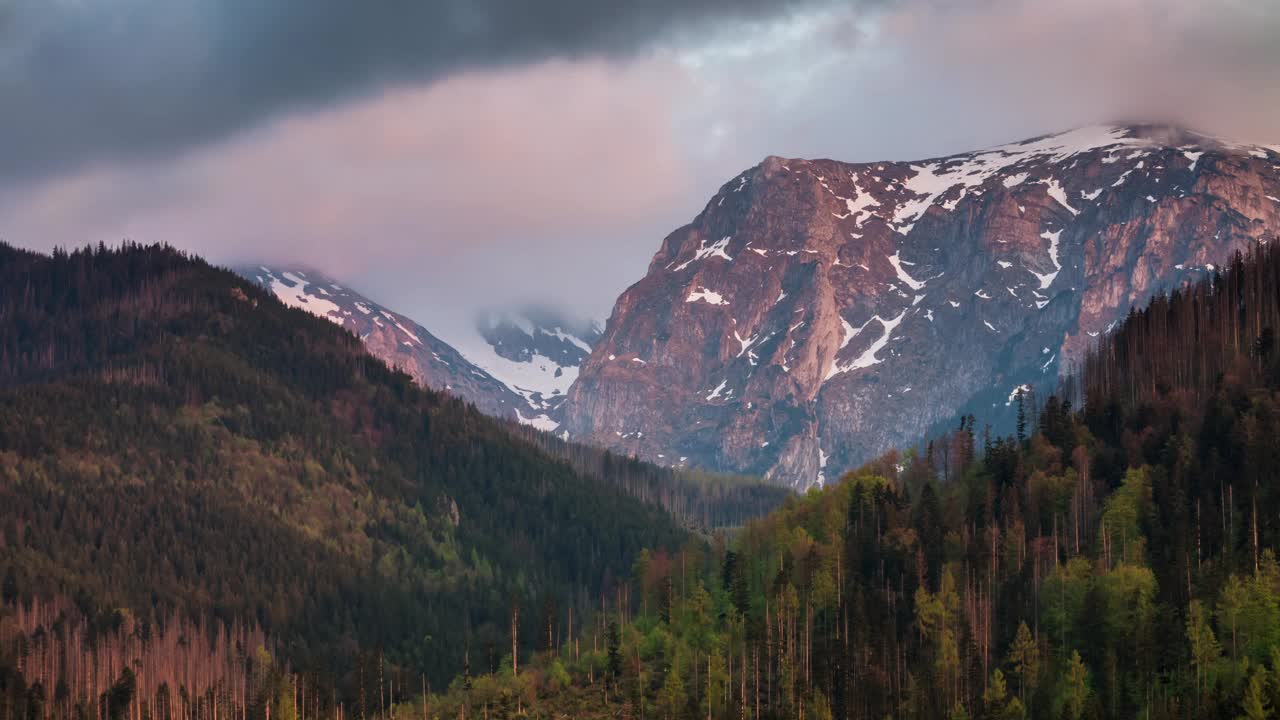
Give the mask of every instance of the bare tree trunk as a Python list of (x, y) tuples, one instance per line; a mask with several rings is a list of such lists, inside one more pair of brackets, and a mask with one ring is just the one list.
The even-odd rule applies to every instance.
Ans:
[(518, 603), (513, 602), (512, 611), (511, 629), (512, 643), (512, 657), (513, 675), (518, 676), (518, 628), (519, 608)]
[(1255, 575), (1259, 570), (1259, 540), (1257, 503), (1258, 485), (1255, 478), (1255, 490), (1253, 494), (1252, 505), (1253, 510), (1252, 515), (1252, 532), (1253, 550), (1255, 569)]

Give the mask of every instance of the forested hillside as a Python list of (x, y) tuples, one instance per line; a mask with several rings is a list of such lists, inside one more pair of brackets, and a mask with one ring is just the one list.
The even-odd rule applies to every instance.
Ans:
[(682, 532), (657, 509), (607, 489), (612, 481), (638, 495), (650, 472), (626, 481), (628, 461), (531, 436), (572, 463), (558, 462), (452, 399), (424, 391), (360, 352), (357, 340), (320, 320), (281, 307), (234, 277), (162, 248), (102, 250), (44, 258), (5, 249), (0, 324), (0, 450), (4, 618), (0, 620), (0, 699), (5, 717), (298, 717), (1011, 718), (1268, 718), (1280, 702), (1280, 364), (1273, 331), (1280, 323), (1280, 248), (1261, 246), (1204, 281), (1161, 298), (1102, 338), (1059, 397), (1017, 399), (1026, 417), (1015, 437), (994, 437), (973, 418), (923, 448), (890, 454), (709, 544)]
[[(1250, 256), (1131, 315), (1115, 333), (1103, 337), (1063, 397), (1018, 398), (1025, 415), (1016, 437), (993, 438), (971, 418), (925, 448), (884, 457), (752, 524), (731, 543), (647, 553), (634, 565), (629, 588), (594, 626), (569, 643), (548, 642), (534, 666), (455, 680), (449, 691), (402, 709), (435, 717), (476, 716), (714, 718), (1270, 718), (1280, 706), (1280, 416), (1280, 364), (1273, 329), (1280, 326), (1280, 248), (1260, 245)], [(1081, 412), (1073, 408), (1072, 395), (1088, 398)]]
[(0, 245), (0, 563), (5, 608), (0, 618), (0, 716), (100, 717), (105, 713), (215, 717), (265, 711), (286, 677), (296, 677), (299, 708), (347, 706), (363, 716), (429, 682), (444, 682), (487, 646), (526, 651), (538, 643), (533, 632), (510, 638), (513, 614), (534, 616), (547, 604), (584, 613), (610, 594), (642, 547), (678, 547), (691, 537), (656, 506), (580, 474), (449, 395), (425, 391), (365, 352), (356, 337), (308, 313), (287, 308), (266, 292), (233, 274), (167, 248), (130, 246), (41, 256)]
[(752, 477), (709, 472), (693, 468), (663, 467), (592, 446), (565, 440), (527, 425), (508, 423), (509, 431), (533, 444), (552, 456), (563, 459), (582, 475), (620, 487), (633, 497), (659, 505), (687, 527), (705, 532), (738, 527), (779, 507), (793, 493), (790, 489)]

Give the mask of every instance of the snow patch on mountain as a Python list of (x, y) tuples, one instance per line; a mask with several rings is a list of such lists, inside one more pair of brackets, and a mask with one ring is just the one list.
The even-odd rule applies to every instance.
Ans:
[[(892, 217), (892, 223), (899, 233), (906, 235), (925, 212), (941, 198), (960, 188), (955, 196), (940, 205), (949, 212), (970, 192), (983, 185), (991, 178), (1019, 165), (1032, 162), (1039, 164), (1058, 163), (1081, 153), (1114, 146), (1145, 145), (1148, 141), (1130, 136), (1127, 128), (1110, 126), (1091, 126), (1029, 141), (1000, 146), (981, 152), (950, 157), (911, 166), (915, 174), (904, 183), (904, 189), (916, 197), (899, 206)], [(1065, 191), (1054, 177), (1045, 181), (1050, 196), (1075, 215), (1080, 212), (1069, 204)], [(1026, 172), (1008, 173), (1002, 180), (1006, 188), (1012, 188), (1032, 177)]]
[(1040, 289), (1047, 289), (1053, 282), (1061, 271), (1062, 267), (1059, 260), (1059, 240), (1063, 231), (1059, 230), (1055, 232), (1048, 231), (1041, 233), (1040, 237), (1050, 241), (1050, 246), (1048, 252), (1050, 259), (1054, 266), (1054, 270), (1049, 273), (1042, 274), (1030, 271), (1040, 281)]
[(869, 210), (880, 206), (875, 196), (862, 190), (858, 183), (858, 176), (851, 172), (850, 177), (853, 183), (854, 197), (850, 198), (836, 195), (837, 198), (844, 201), (846, 206), (846, 213), (842, 214), (832, 213), (838, 219), (853, 218), (855, 226), (860, 228), (870, 215)]
[(1049, 196), (1074, 215), (1079, 215), (1080, 211), (1070, 205), (1066, 192), (1058, 182), (1057, 179), (1051, 179), (1047, 181)]
[(901, 281), (913, 290), (919, 290), (925, 287), (926, 282), (922, 281), (918, 281), (910, 276), (903, 268), (903, 261), (900, 259), (899, 252), (896, 252), (888, 258), (889, 261), (893, 267), (898, 278)]
[(711, 257), (718, 257), (727, 261), (732, 261), (733, 259), (726, 251), (731, 240), (731, 236), (727, 236), (708, 247), (705, 240), (701, 241), (700, 246), (692, 258), (673, 268), (673, 272), (679, 272), (683, 270), (693, 263)]
[(478, 332), (457, 342), (455, 346), (468, 360), (492, 375), (528, 401), (531, 409), (544, 410), (548, 399), (563, 395), (578, 376), (578, 365), (562, 365), (551, 358), (535, 352), (526, 360), (514, 360), (501, 356)]
[(545, 414), (542, 414), (526, 418), (518, 407), (515, 411), (518, 421), (522, 424), (528, 425), (545, 432), (553, 432), (559, 427), (559, 423)]
[(304, 310), (319, 317), (335, 320), (338, 324), (342, 324), (341, 318), (342, 312), (340, 307), (332, 301), (307, 293), (305, 289), (308, 283), (302, 271), (286, 271), (276, 275), (267, 268), (261, 267), (267, 286), (281, 301), (290, 306)]
[(689, 295), (686, 302), (693, 303), (701, 301), (713, 305), (727, 305), (728, 303), (719, 293), (703, 288), (695, 288)]
[[(851, 335), (857, 335), (873, 320), (879, 322), (882, 327), (882, 335), (850, 363), (843, 365), (837, 362), (833, 362), (825, 377), (828, 380), (840, 374), (853, 370), (865, 368), (883, 362), (878, 356), (879, 352), (885, 348), (891, 339), (893, 332), (903, 319), (907, 311), (903, 310), (898, 316), (888, 320), (875, 315)], [(851, 336), (846, 332), (846, 345)], [(846, 331), (849, 327), (846, 322)]]
[[(524, 400), (528, 407), (517, 414), (519, 422), (552, 432), (559, 428), (558, 410), (602, 330), (595, 321), (573, 319), (555, 310), (532, 307), (519, 310), (484, 312), (469, 328), (454, 331), (446, 338), (466, 359), (492, 376)], [(632, 357), (633, 362), (644, 364), (644, 358)]]

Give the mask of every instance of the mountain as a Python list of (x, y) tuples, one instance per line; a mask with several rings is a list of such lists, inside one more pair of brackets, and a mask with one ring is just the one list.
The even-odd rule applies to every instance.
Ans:
[(256, 265), (237, 268), (235, 272), (274, 294), (280, 301), (332, 322), (359, 336), (368, 351), (391, 366), (407, 373), (422, 386), (448, 392), (473, 404), (484, 413), (508, 421), (505, 429), (549, 455), (566, 462), (585, 478), (621, 489), (633, 497), (661, 506), (684, 526), (704, 530), (724, 526), (736, 526), (783, 503), (788, 493), (755, 478), (720, 475), (687, 468), (660, 467), (571, 442), (557, 429), (566, 391), (602, 331), (594, 321), (575, 318), (550, 308), (530, 307), (517, 311), (481, 313), (456, 347), (442, 340), (405, 315), (389, 310), (321, 272), (306, 268)]
[[(1280, 246), (1273, 244), (1230, 259), (1228, 267), (1137, 310), (1090, 351), (1075, 385), (1088, 399), (1077, 412), (1050, 396), (1024, 436), (980, 438), (967, 424), (933, 446), (933, 455), (886, 455), (752, 523), (723, 546), (644, 553), (635, 563), (636, 600), (610, 608), (609, 629), (585, 626), (580, 645), (572, 638), (520, 668), (538, 684), (523, 707), (528, 717), (780, 718), (1183, 719), (1271, 718), (1280, 693), (1280, 533), (1280, 361), (1274, 329), (1280, 326)], [(521, 682), (505, 671), (466, 679), (421, 703), (406, 704), (403, 715), (453, 717), (507, 713)]]
[(453, 393), (470, 402), (487, 414), (520, 422), (550, 433), (560, 426), (560, 410), (568, 390), (602, 331), (597, 323), (544, 307), (529, 307), (514, 311), (487, 311), (479, 314), (469, 331), (450, 336), (447, 343), (410, 318), (377, 303), (323, 273), (305, 267), (256, 265), (237, 267), (236, 272), (271, 291), (282, 301), (340, 325), (361, 337), (371, 353), (407, 373), (424, 386)]
[(561, 420), (561, 409), (569, 389), (577, 378), (580, 365), (585, 361), (603, 331), (593, 320), (576, 318), (557, 310), (537, 306), (507, 311), (487, 311), (479, 314), (469, 333), (449, 338), (462, 354), (496, 378), (524, 400), (525, 406), (518, 410), (518, 421), (548, 432), (558, 431)]
[(1151, 126), (1088, 127), (976, 152), (917, 162), (850, 163), (770, 157), (726, 183), (695, 219), (663, 240), (644, 277), (624, 292), (566, 402), (563, 427), (576, 439), (668, 464), (674, 457), (701, 467), (757, 474), (797, 487), (820, 482), (889, 448), (912, 444), (969, 413), (1008, 428), (1017, 389), (1050, 387), (1102, 335), (1155, 292), (1202, 277), (1235, 251), (1275, 235), (1280, 226), (1280, 148), (1238, 145), (1174, 128)]
[[(361, 657), (417, 688), (423, 677), (442, 684), (488, 644), (527, 653), (538, 644), (538, 632), (508, 638), (513, 606), (530, 614), (551, 598), (583, 615), (624, 576), (641, 547), (683, 545), (693, 537), (656, 505), (634, 499), (625, 488), (591, 479), (450, 394), (427, 390), (368, 353), (358, 337), (331, 321), (339, 287), (302, 282), (308, 313), (291, 308), (252, 282), (165, 247), (94, 248), (45, 256), (0, 245), (0, 534), (0, 573), (6, 605), (0, 612), (0, 666), (19, 645), (13, 623), (36, 641), (70, 643), (61, 650), (41, 650), (53, 699), (53, 683), (67, 677), (73, 703), (88, 689), (91, 704), (121, 666), (79, 676), (90, 645), (137, 658), (139, 694), (153, 699), (170, 672), (185, 672), (198, 686), (170, 686), (172, 703), (209, 690), (201, 702), (234, 703), (249, 693), (236, 684), (213, 690), (205, 661), (173, 669), (178, 646), (206, 647), (183, 637), (257, 638), (229, 662), (243, 669), (261, 643), (287, 667), (308, 669), (363, 703), (368, 669), (355, 672)], [(396, 315), (365, 304), (390, 339), (432, 339)], [(0, 691), (8, 692), (12, 675), (0, 667)]]
[(270, 291), (282, 302), (328, 320), (357, 335), (371, 353), (393, 367), (404, 371), (425, 387), (450, 392), (476, 405), (482, 412), (497, 417), (511, 418), (526, 402), (502, 382), (469, 361), (453, 347), (441, 340), (410, 318), (380, 305), (323, 273), (304, 267), (256, 265), (234, 268), (237, 273)]

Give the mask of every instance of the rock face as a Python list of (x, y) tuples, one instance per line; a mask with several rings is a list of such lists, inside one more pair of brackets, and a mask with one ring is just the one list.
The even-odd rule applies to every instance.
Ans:
[(371, 353), (391, 366), (402, 370), (426, 387), (450, 392), (476, 405), (483, 413), (514, 419), (526, 401), (502, 382), (471, 362), (454, 348), (433, 335), (411, 319), (377, 304), (319, 272), (293, 267), (248, 266), (234, 269), (237, 273), (271, 291), (285, 303), (330, 320), (359, 336)]
[(725, 184), (693, 222), (666, 237), (643, 279), (625, 291), (569, 395), (562, 425), (576, 438), (655, 461), (761, 474), (799, 488), (823, 480), (895, 446), (913, 443), (961, 413), (973, 412), (982, 423), (1007, 413), (1012, 391), (1021, 386), (1049, 388), (1098, 335), (1154, 293), (1200, 276), (1236, 250), (1280, 232), (1280, 147), (1238, 146), (1169, 127), (1090, 127), (984, 151), (913, 163), (851, 163), (771, 157)]

